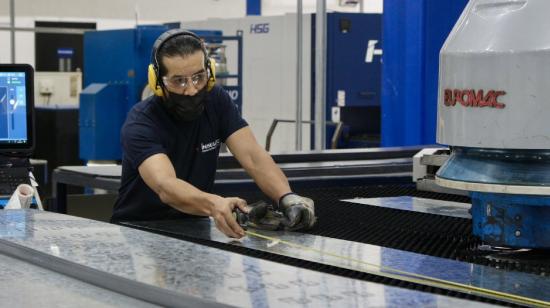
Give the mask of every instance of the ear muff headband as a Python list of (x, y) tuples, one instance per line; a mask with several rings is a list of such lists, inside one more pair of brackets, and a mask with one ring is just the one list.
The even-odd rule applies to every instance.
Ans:
[(148, 86), (156, 96), (163, 96), (163, 86), (160, 81), (160, 68), (158, 56), (158, 52), (165, 43), (176, 36), (185, 35), (195, 38), (201, 43), (205, 59), (205, 67), (208, 73), (207, 90), (209, 91), (214, 87), (216, 79), (215, 78), (215, 60), (208, 57), (206, 49), (202, 41), (199, 36), (192, 32), (181, 29), (172, 29), (165, 32), (159, 36), (153, 45), (151, 59), (151, 63), (148, 67)]

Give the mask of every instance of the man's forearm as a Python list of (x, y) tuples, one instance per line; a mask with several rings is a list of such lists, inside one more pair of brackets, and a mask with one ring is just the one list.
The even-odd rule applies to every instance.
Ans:
[(237, 159), (241, 165), (254, 180), (261, 190), (274, 201), (278, 201), (280, 197), (290, 191), (289, 183), (286, 177), (280, 169), (275, 163), (272, 158), (258, 143), (249, 127), (243, 127), (232, 134), (227, 138), (226, 143), (229, 149)]
[(269, 154), (265, 153), (254, 158), (250, 164), (251, 165), (245, 167), (246, 170), (263, 192), (273, 200), (276, 201), (283, 195), (291, 191), (287, 178), (281, 170), (275, 163)]
[(216, 195), (203, 192), (192, 185), (180, 179), (175, 178), (171, 178), (162, 182), (162, 183), (159, 187), (157, 192), (162, 202), (169, 205), (182, 212), (195, 215), (211, 216), (211, 210), (215, 203), (215, 198), (222, 198)]
[(228, 197), (224, 198), (220, 196), (203, 192), (192, 185), (175, 177), (171, 177), (162, 182), (157, 189), (160, 197), (163, 202), (182, 212), (190, 214), (212, 217), (217, 228), (227, 236), (236, 238), (240, 238), (246, 234), (236, 221), (233, 215), (233, 211), (236, 207), (247, 214), (246, 200), (234, 197)]

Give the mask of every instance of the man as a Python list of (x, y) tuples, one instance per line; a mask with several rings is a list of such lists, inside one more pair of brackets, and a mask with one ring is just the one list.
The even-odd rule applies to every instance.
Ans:
[(271, 198), (283, 213), (285, 226), (292, 230), (311, 227), (315, 220), (312, 200), (292, 193), (286, 178), (267, 152), (258, 144), (246, 122), (241, 118), (235, 105), (225, 91), (215, 84), (214, 73), (202, 41), (193, 33), (177, 29), (165, 33), (155, 42), (149, 74), (149, 83), (155, 95), (135, 105), (129, 113), (121, 133), (123, 150), (122, 181), (111, 221), (178, 219), (195, 215), (212, 217), (218, 229), (229, 237), (239, 238), (245, 235), (244, 231), (234, 218), (233, 211), (237, 208), (246, 213), (250, 210), (245, 201), (236, 197), (224, 197), (210, 193), (213, 185), (220, 143), (224, 142), (242, 166), (265, 194)]

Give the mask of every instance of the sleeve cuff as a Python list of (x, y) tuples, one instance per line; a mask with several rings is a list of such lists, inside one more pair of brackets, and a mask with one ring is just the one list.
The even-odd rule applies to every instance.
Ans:
[(280, 205), (283, 199), (288, 196), (291, 195), (295, 195), (295, 193), (293, 192), (290, 192), (283, 194), (279, 199), (276, 205), (276, 210), (279, 210), (280, 209)]

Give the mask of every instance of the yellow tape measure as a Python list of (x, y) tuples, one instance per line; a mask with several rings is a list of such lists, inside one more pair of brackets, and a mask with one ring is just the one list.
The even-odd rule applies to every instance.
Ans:
[(550, 307), (550, 302), (530, 298), (478, 287), (468, 285), (445, 280), (410, 272), (400, 270), (367, 262), (357, 259), (337, 254), (279, 239), (279, 238), (267, 236), (253, 231), (245, 231), (247, 235), (258, 238), (270, 241), (275, 244), (283, 244), (297, 249), (310, 251), (324, 255), (355, 262), (366, 266), (375, 268), (377, 271), (371, 271), (364, 269), (359, 269), (326, 262), (329, 265), (386, 277), (414, 283), (466, 293), (479, 295), (524, 305), (528, 305), (540, 307)]

